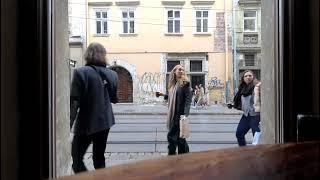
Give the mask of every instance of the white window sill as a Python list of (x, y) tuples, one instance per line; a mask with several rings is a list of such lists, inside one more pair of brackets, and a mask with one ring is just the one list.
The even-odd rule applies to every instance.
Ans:
[(205, 33), (198, 32), (193, 34), (195, 35), (193, 36), (211, 36), (213, 34), (209, 33), (205, 32)]
[(93, 34), (93, 37), (109, 37), (111, 35), (109, 34)]
[(121, 37), (134, 37), (138, 35), (139, 34), (133, 33), (122, 33), (118, 35)]
[(258, 34), (258, 31), (243, 31), (243, 33), (248, 34)]
[(165, 33), (165, 36), (183, 36), (183, 34), (181, 33)]

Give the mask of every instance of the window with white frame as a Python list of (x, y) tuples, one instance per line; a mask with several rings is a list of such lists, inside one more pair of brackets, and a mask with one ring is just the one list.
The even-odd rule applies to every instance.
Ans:
[(255, 32), (257, 27), (257, 12), (253, 10), (245, 10), (244, 13), (244, 27), (243, 27), (245, 32)]
[(96, 10), (95, 13), (96, 30), (96, 34), (108, 34), (108, 15), (107, 10)]
[(167, 13), (167, 21), (168, 19), (167, 24), (168, 25), (167, 32), (170, 33), (181, 33), (181, 27), (180, 29), (181, 22), (180, 24), (181, 19), (180, 14), (180, 10), (168, 10)]
[(209, 14), (208, 10), (197, 10), (195, 11), (196, 15), (196, 32), (199, 33), (203, 33), (208, 32), (208, 20)]
[(122, 25), (123, 29), (122, 33), (127, 34), (134, 34), (135, 32), (135, 12), (132, 10), (123, 10), (122, 13)]

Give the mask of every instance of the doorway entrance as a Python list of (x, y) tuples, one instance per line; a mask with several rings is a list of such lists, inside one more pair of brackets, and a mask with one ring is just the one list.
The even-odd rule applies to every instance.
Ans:
[(110, 68), (115, 71), (118, 75), (118, 89), (117, 94), (119, 102), (120, 103), (132, 103), (133, 101), (133, 84), (132, 77), (128, 70), (120, 66), (115, 66)]

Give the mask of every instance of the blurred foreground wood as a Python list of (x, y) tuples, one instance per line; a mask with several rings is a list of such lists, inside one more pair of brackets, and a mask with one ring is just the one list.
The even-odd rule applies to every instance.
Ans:
[(184, 180), (193, 179), (197, 180), (202, 179), (253, 179), (316, 179), (320, 177), (320, 142), (306, 142), (308, 143), (288, 144), (262, 145), (249, 147), (233, 148), (188, 154), (184, 155), (165, 157), (160, 159), (143, 161), (133, 164), (122, 165), (90, 172), (81, 173), (77, 175), (59, 178), (62, 180), (101, 180), (105, 179), (116, 180), (128, 179), (133, 180), (143, 180), (158, 179), (156, 180), (175, 179)]

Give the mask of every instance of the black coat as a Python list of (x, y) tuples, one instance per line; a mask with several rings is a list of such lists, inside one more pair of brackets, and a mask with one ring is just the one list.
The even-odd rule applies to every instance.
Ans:
[[(180, 118), (180, 115), (183, 115), (188, 116), (190, 111), (191, 99), (192, 98), (191, 91), (190, 83), (188, 82), (183, 86), (181, 87), (180, 85), (177, 89), (176, 101), (175, 110), (175, 111), (174, 119), (175, 121)], [(168, 95), (166, 95), (165, 94), (164, 99), (168, 99)]]
[[(111, 128), (115, 123), (112, 107), (111, 103), (117, 103), (117, 88), (118, 78), (117, 73), (103, 66), (87, 66), (89, 65), (74, 70), (70, 98), (71, 96), (70, 115), (70, 127), (74, 126), (74, 134), (84, 134), (88, 135), (107, 129)], [(77, 113), (78, 109), (80, 111)]]

